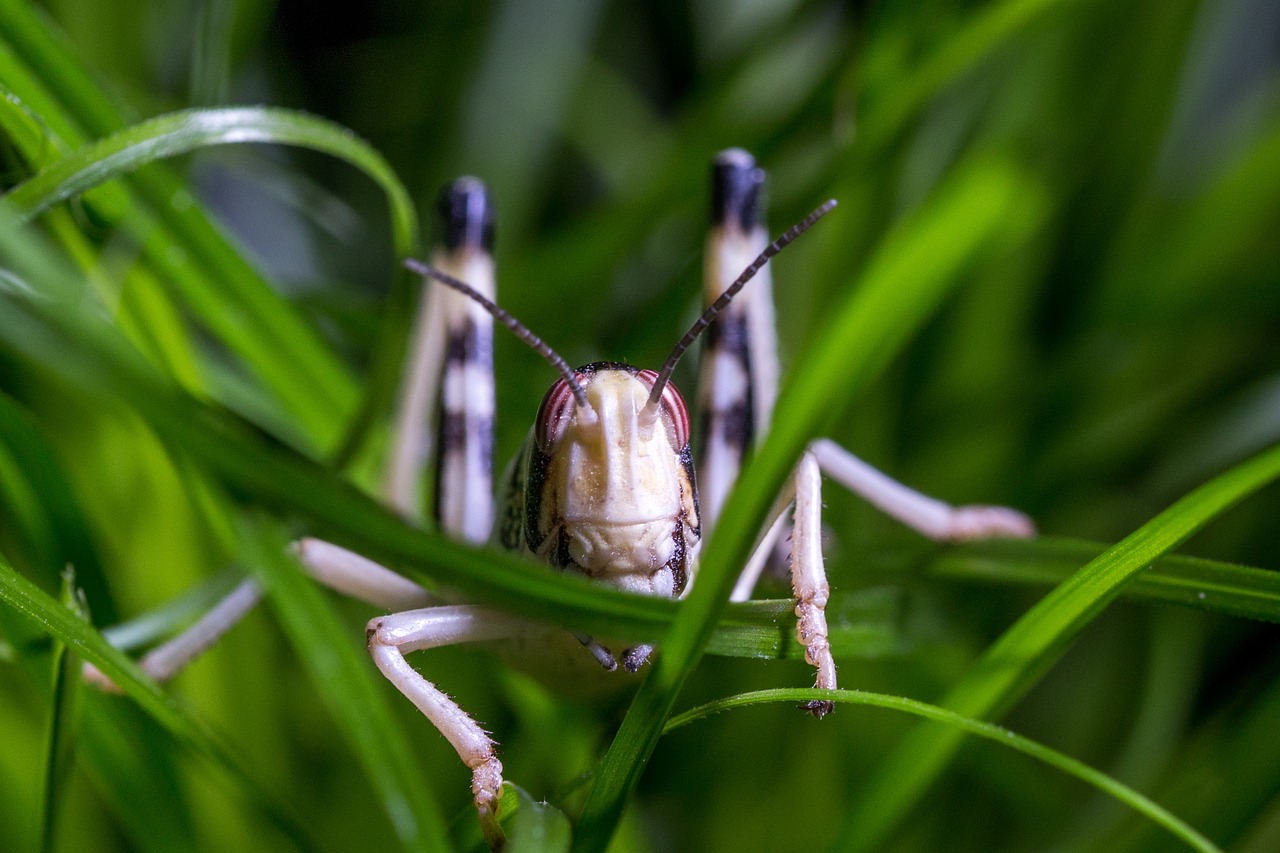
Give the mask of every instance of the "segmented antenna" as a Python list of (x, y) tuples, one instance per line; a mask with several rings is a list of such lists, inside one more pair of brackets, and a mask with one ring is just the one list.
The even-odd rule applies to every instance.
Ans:
[(579, 384), (574, 373), (565, 360), (540, 338), (505, 310), (461, 280), (415, 259), (410, 258), (403, 261), (406, 268), (424, 277), (433, 279), (467, 296), (482, 307), (552, 364), (565, 380), (579, 408), (590, 409), (585, 390)]
[(680, 359), (697, 338), (725, 308), (736, 294), (751, 280), (768, 261), (837, 205), (836, 200), (830, 199), (772, 242), (703, 313), (693, 324), (671, 352), (658, 375), (643, 410), (650, 417), (654, 416), (661, 401), (663, 391)]

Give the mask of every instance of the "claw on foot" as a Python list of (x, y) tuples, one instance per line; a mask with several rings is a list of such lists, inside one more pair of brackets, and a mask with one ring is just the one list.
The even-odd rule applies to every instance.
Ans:
[(810, 700), (810, 701), (799, 704), (799, 708), (806, 711), (819, 720), (834, 710), (835, 703), (830, 700)]
[(483, 834), (491, 849), (497, 853), (502, 850), (506, 842), (506, 836), (498, 821), (498, 809), (502, 784), (502, 765), (496, 757), (491, 757), (473, 769), (472, 790)]
[(652, 645), (645, 644), (629, 648), (624, 651), (622, 659), (623, 667), (627, 673), (636, 673), (647, 663), (654, 650)]

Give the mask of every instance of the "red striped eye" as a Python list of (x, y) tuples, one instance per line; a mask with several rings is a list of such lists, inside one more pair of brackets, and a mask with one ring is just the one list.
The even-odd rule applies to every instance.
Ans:
[[(560, 379), (553, 384), (543, 399), (536, 420), (535, 435), (539, 448), (548, 453), (564, 434), (576, 405), (574, 397), (566, 380)], [(581, 374), (575, 374), (581, 385)]]
[[(672, 447), (678, 452), (684, 449), (689, 443), (690, 429), (687, 408), (682, 396), (673, 383), (667, 382), (663, 389), (661, 401), (661, 416), (669, 431)], [(651, 390), (658, 376), (656, 371), (648, 370), (641, 370), (635, 375)]]

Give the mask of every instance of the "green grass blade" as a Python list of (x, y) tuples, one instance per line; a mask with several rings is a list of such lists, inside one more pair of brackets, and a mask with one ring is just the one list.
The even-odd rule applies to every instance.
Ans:
[(397, 255), (408, 255), (414, 248), (418, 229), (416, 213), (406, 189), (380, 154), (348, 130), (321, 118), (274, 107), (234, 107), (230, 108), (185, 110), (153, 118), (98, 140), (45, 166), (33, 177), (13, 188), (6, 197), (24, 218), (32, 218), (60, 202), (149, 163), (217, 145), (252, 143), (270, 143), (311, 149), (344, 160), (370, 177), (386, 194), (391, 212), (393, 242)]
[[(141, 243), (145, 261), (157, 278), (173, 288), (201, 319), (250, 367), (297, 418), (303, 438), (314, 447), (328, 451), (335, 445), (343, 422), (355, 409), (357, 387), (349, 372), (308, 323), (226, 239), (175, 174), (159, 163), (123, 179), (123, 193), (114, 192), (115, 184), (95, 190), (96, 201), (109, 203), (110, 213)], [(0, 2), (0, 77), (55, 135), (58, 147), (81, 147), (95, 137), (109, 136), (125, 129), (127, 109), (114, 103), (98, 86), (95, 77), (40, 15), (24, 3)], [(403, 279), (397, 263), (387, 267)]]
[(963, 715), (949, 709), (906, 698), (853, 690), (821, 690), (796, 688), (758, 691), (735, 696), (702, 705), (671, 718), (664, 729), (665, 733), (724, 711), (771, 702), (800, 703), (815, 699), (828, 699), (840, 703), (884, 708), (918, 716), (945, 726), (959, 736), (970, 734), (998, 743), (1027, 755), (1091, 785), (1147, 817), (1193, 849), (1209, 853), (1220, 850), (1214, 843), (1173, 814), (1134, 789), (1074, 758), (1002, 727)]
[[(263, 107), (239, 107), (189, 110), (160, 116), (107, 136), (45, 166), (39, 173), (11, 190), (5, 197), (28, 219), (58, 203), (150, 163), (213, 146), (250, 143), (270, 143), (304, 148), (335, 156), (363, 172), (383, 190), (389, 205), (394, 256), (401, 259), (417, 253), (419, 228), (414, 207), (408, 192), (382, 156), (350, 131), (323, 119), (284, 109)], [(394, 385), (411, 311), (412, 277), (397, 268), (395, 275), (397, 286), (386, 315), (387, 330), (377, 339), (383, 343), (373, 358), (374, 368), (366, 400), (339, 452), (341, 462), (353, 455), (377, 411), (387, 403)], [(251, 338), (235, 333), (239, 351), (251, 356), (258, 351)], [(222, 316), (216, 307), (207, 304), (206, 316)], [(216, 327), (233, 334), (226, 322)], [(275, 386), (283, 387), (288, 380), (282, 377)]]
[(86, 518), (57, 454), (41, 432), (31, 413), (6, 394), (0, 393), (0, 510), (0, 516), (11, 535), (20, 538), (30, 559), (21, 564), (47, 591), (57, 590), (61, 573), (67, 565), (75, 566), (77, 582), (88, 598), (90, 609), (100, 619), (111, 621), (115, 619), (115, 609)]
[[(1157, 560), (1122, 591), (1125, 598), (1174, 603), (1198, 609), (1275, 623), (1280, 621), (1280, 572), (1198, 558), (1170, 555)], [(1102, 543), (1044, 537), (1026, 541), (1002, 540), (967, 544), (941, 551), (929, 561), (927, 570), (935, 576), (959, 580), (1014, 584), (1057, 585), (1110, 547)]]
[(413, 750), (391, 711), (386, 694), (353, 636), (298, 565), (287, 557), (288, 539), (264, 521), (242, 525), (242, 538), (249, 563), (256, 569), (276, 613), (320, 697), (337, 720), (353, 750), (363, 764), (367, 778), (406, 849), (424, 851), (450, 849), (446, 825), (427, 782), (413, 760)]
[[(57, 820), (61, 793), (66, 790), (66, 786), (73, 764), (81, 703), (80, 696), (83, 685), (80, 659), (61, 642), (55, 640), (52, 665), (52, 699), (47, 730), (43, 784), (41, 835), (41, 850), (46, 853), (55, 849)], [(82, 602), (74, 585), (74, 574), (70, 570), (64, 575), (62, 595), (64, 606), (79, 618), (87, 621)]]
[(231, 749), (212, 732), (185, 711), (141, 672), (137, 665), (107, 643), (100, 633), (14, 571), (6, 562), (0, 559), (0, 600), (28, 621), (66, 645), (74, 654), (94, 664), (163, 727), (223, 771), (237, 789), (247, 794), (255, 807), (301, 849), (313, 848), (299, 822), (245, 771)]
[(138, 707), (87, 689), (82, 696), (85, 702), (81, 720), (80, 757), (102, 796), (109, 804), (134, 847), (147, 853), (197, 849), (198, 845), (189, 803), (184, 795), (177, 767), (183, 755), (177, 743), (158, 727)]
[(855, 394), (862, 391), (938, 305), (955, 282), (959, 271), (1008, 226), (1016, 198), (1027, 190), (1007, 168), (993, 161), (971, 164), (890, 238), (856, 290), (842, 305), (793, 372), (804, 380), (788, 382), (779, 400), (776, 419), (762, 448), (749, 460), (702, 555), (698, 578), (605, 758), (588, 797), (574, 841), (574, 850), (603, 850), (654, 747), (677, 694), (699, 658), (726, 601), (739, 567), (745, 564), (758, 529), (805, 445), (833, 420)]
[[(967, 676), (948, 693), (941, 705), (970, 718), (997, 717), (1011, 706), (1059, 659), (1076, 635), (1146, 567), (1224, 511), (1280, 475), (1280, 445), (1250, 459), (1190, 493), (1071, 576), (1028, 611), (985, 652)], [(846, 850), (876, 850), (945, 767), (959, 746), (960, 736), (952, 729), (925, 725), (911, 732), (871, 777), (864, 797), (854, 804), (846, 824)]]

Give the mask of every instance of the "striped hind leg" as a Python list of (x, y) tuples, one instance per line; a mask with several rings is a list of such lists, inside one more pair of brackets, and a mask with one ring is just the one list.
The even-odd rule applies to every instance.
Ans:
[[(419, 517), (422, 476), (433, 454), (436, 458), (432, 507), (434, 519), (443, 531), (465, 541), (484, 543), (490, 538), (495, 514), (493, 492), (493, 456), (495, 401), (493, 366), (493, 317), (467, 297), (424, 277), (420, 312), (415, 325), (401, 387), (385, 481), (387, 501), (412, 520)], [(493, 259), (494, 205), (486, 187), (479, 180), (463, 177), (446, 187), (439, 200), (444, 239), (432, 259), (432, 267), (463, 281), (492, 301), (496, 291)]]
[[(770, 279), (766, 266), (753, 283), (708, 329), (699, 387), (701, 455), (698, 466), (704, 535), (713, 526), (748, 451), (766, 433), (777, 392), (778, 372)], [(809, 447), (822, 472), (898, 520), (932, 538), (951, 541), (1002, 536), (1019, 538), (1034, 535), (1034, 526), (1024, 513), (998, 506), (953, 506), (915, 491), (883, 474), (827, 439), (819, 439)], [(712, 228), (708, 241), (704, 299), (711, 303), (768, 242), (761, 209), (765, 175), (748, 153), (732, 148), (715, 157), (712, 172)]]

